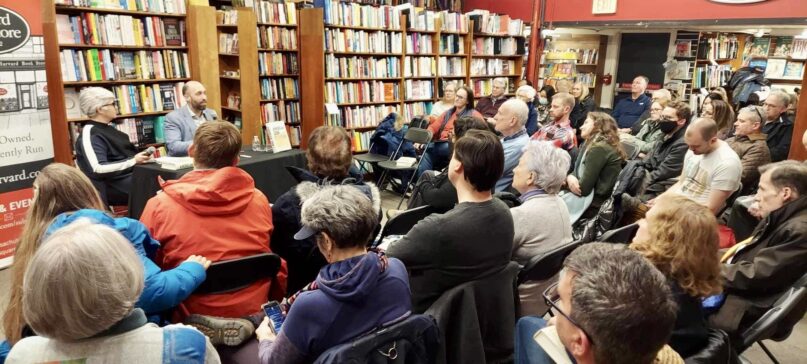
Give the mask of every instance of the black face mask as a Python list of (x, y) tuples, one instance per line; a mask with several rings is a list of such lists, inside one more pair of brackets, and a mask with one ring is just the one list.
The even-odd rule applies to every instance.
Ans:
[(661, 119), (657, 123), (660, 131), (665, 134), (669, 134), (675, 130), (678, 124), (676, 120)]

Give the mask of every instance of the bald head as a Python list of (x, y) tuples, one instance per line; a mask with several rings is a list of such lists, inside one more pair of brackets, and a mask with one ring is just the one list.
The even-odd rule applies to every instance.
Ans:
[(690, 124), (685, 133), (685, 141), (691, 151), (697, 155), (703, 155), (708, 154), (712, 151), (717, 148), (718, 144), (717, 134), (718, 130), (717, 124), (713, 119), (705, 118), (699, 118)]
[(802, 140), (803, 145), (806, 151), (807, 149), (807, 129), (803, 135)]
[(206, 90), (204, 86), (200, 82), (196, 81), (189, 81), (183, 86), (182, 91), (184, 96), (187, 103), (195, 114), (199, 115), (206, 108), (207, 102)]
[(718, 128), (716, 123), (713, 119), (707, 118), (698, 118), (689, 126), (686, 133), (688, 134), (693, 133), (698, 133), (699, 136), (705, 140), (711, 139), (717, 135)]
[(529, 111), (528, 107), (524, 101), (516, 98), (512, 98), (503, 103), (494, 117), (496, 130), (506, 136), (512, 135), (523, 129), (528, 117)]

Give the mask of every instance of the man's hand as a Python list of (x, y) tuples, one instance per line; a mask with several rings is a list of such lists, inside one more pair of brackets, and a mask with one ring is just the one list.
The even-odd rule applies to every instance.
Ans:
[(139, 153), (134, 156), (136, 163), (137, 164), (141, 164), (149, 162), (153, 159), (152, 156), (145, 151)]
[(272, 330), (269, 325), (272, 324), (270, 319), (266, 316), (255, 332), (258, 341), (262, 341), (267, 340), (274, 341), (276, 338), (276, 334)]
[(572, 175), (568, 175), (566, 180), (568, 188), (569, 188), (570, 192), (574, 193), (575, 195), (580, 196), (582, 195), (582, 190), (581, 192), (579, 181), (576, 177)]

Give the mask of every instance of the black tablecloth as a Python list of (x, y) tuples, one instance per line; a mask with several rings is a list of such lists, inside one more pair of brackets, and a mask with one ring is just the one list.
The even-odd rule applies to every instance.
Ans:
[[(278, 153), (253, 152), (249, 150), (242, 151), (240, 161), (238, 166), (251, 175), (255, 181), (255, 186), (265, 194), (271, 202), (298, 183), (286, 169), (287, 166), (306, 167), (306, 162), (304, 152), (295, 149)], [(160, 189), (157, 176), (162, 177), (165, 181), (177, 179), (193, 169), (168, 170), (163, 169), (156, 163), (135, 165), (133, 172), (132, 189), (129, 199), (129, 216), (134, 219), (138, 219), (142, 213), (148, 200), (157, 194)]]

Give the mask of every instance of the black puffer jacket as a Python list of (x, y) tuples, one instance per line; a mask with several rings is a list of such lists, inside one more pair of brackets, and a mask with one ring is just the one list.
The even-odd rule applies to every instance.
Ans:
[(650, 175), (650, 181), (645, 192), (646, 195), (658, 195), (664, 192), (676, 182), (682, 171), (684, 159), (689, 146), (684, 142), (684, 136), (687, 126), (687, 124), (673, 134), (668, 139), (664, 139), (651, 153), (644, 162), (644, 166)]
[(571, 126), (575, 129), (579, 144), (583, 143), (582, 142), (581, 132), (580, 129), (586, 119), (589, 112), (595, 111), (596, 107), (595, 101), (591, 95), (587, 95), (582, 101), (576, 103), (570, 114), (570, 120)]

